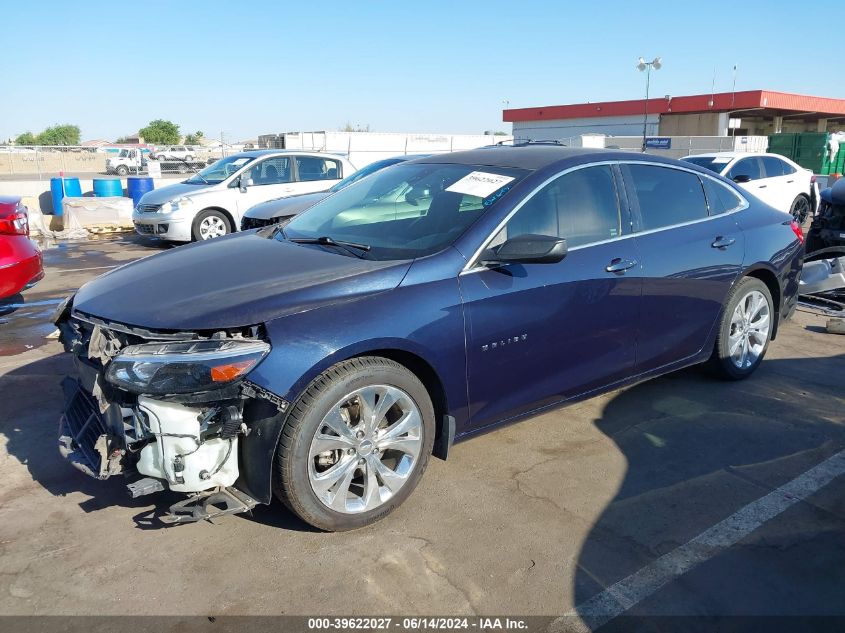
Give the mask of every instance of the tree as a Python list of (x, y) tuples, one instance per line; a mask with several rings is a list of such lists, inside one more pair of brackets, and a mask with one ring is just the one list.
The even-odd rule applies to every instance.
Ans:
[(184, 145), (200, 145), (204, 137), (204, 133), (201, 131), (196, 131), (195, 133), (186, 135), (184, 141)]
[(28, 131), (17, 136), (15, 140), (15, 144), (20, 145), (35, 145), (37, 141), (36, 137), (30, 132)]
[(168, 145), (178, 144), (181, 136), (179, 130), (179, 126), (172, 122), (166, 120), (159, 119), (151, 121), (146, 127), (139, 130), (139, 136), (143, 137), (144, 141), (148, 143)]
[(47, 128), (39, 134), (36, 140), (39, 145), (79, 145), (81, 132), (79, 126), (68, 124), (57, 125)]
[(362, 126), (359, 124), (352, 125), (351, 122), (347, 122), (340, 131), (345, 132), (370, 132), (372, 131), (369, 124)]

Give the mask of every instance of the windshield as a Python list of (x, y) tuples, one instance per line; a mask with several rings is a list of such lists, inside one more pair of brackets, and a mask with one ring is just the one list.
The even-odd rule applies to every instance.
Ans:
[(452, 243), (491, 206), (501, 198), (526, 174), (524, 170), (453, 164), (401, 164), (378, 172), (325, 199), (295, 218), (276, 234), (276, 239), (312, 239), (329, 237), (336, 242), (350, 242), (371, 247), (360, 256), (370, 259), (383, 260), (407, 259), (434, 254)]
[(330, 192), (335, 193), (367, 176), (384, 168), (406, 160), (402, 158), (391, 158), (374, 162), (367, 165), (353, 174), (342, 180), (329, 189)]
[(254, 157), (248, 156), (237, 156), (237, 155), (222, 159), (203, 169), (184, 182), (191, 184), (217, 184), (224, 181), (247, 164), (254, 160)]
[(708, 169), (717, 173), (721, 173), (724, 168), (732, 159), (728, 157), (723, 157), (689, 156), (683, 158), (683, 160)]

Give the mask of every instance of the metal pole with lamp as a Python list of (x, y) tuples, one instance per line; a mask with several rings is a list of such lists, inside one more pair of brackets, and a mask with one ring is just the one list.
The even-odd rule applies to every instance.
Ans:
[(644, 110), (643, 131), (642, 152), (646, 152), (647, 123), (650, 80), (650, 72), (653, 66), (654, 70), (659, 70), (662, 66), (662, 61), (660, 57), (656, 57), (653, 61), (646, 62), (643, 57), (639, 57), (636, 68), (641, 71), (646, 71), (647, 75), (646, 86), (646, 93)]

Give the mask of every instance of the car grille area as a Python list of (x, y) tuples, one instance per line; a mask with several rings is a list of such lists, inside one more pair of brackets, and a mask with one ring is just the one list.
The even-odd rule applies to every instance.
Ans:
[(60, 421), (59, 445), (60, 451), (74, 466), (93, 477), (104, 479), (109, 476), (107, 469), (102, 468), (102, 456), (98, 448), (98, 442), (105, 446), (108, 429), (104, 418), (94, 397), (83, 390), (79, 382), (72, 379), (67, 379), (63, 384), (66, 402), (64, 413)]
[(145, 204), (140, 204), (136, 207), (138, 211), (144, 213), (156, 213), (161, 209), (161, 205)]
[(248, 217), (244, 217), (242, 220), (241, 230), (247, 230), (265, 227), (275, 224), (278, 220), (270, 219), (263, 219)]

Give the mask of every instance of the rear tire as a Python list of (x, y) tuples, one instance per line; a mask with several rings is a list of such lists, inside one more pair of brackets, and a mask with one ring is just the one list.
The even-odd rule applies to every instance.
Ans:
[(710, 368), (720, 377), (727, 380), (741, 380), (750, 376), (757, 368), (762, 361), (767, 350), (774, 324), (775, 312), (771, 295), (767, 286), (761, 280), (751, 277), (745, 277), (737, 283), (726, 301), (712, 355), (709, 362)]
[(380, 357), (361, 357), (337, 363), (312, 381), (290, 411), (278, 445), (274, 467), (274, 490), (277, 497), (306, 523), (326, 531), (343, 531), (359, 528), (380, 520), (404, 502), (414, 489), (425, 471), (432, 451), (435, 429), (433, 404), (425, 388), (412, 372), (396, 362)]
[(804, 194), (799, 194), (792, 203), (790, 209), (790, 213), (799, 225), (803, 225), (809, 215), (811, 206), (809, 197)]

